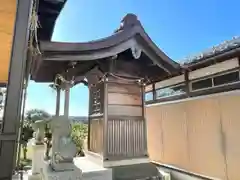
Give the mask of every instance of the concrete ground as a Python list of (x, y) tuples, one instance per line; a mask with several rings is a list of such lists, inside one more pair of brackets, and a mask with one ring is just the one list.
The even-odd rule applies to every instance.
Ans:
[[(76, 157), (78, 158), (74, 158), (74, 163), (77, 167), (81, 169), (83, 174), (83, 179), (86, 180), (94, 179), (101, 180), (111, 180), (112, 178), (112, 171), (111, 169), (107, 169), (102, 167), (101, 166), (90, 161), (85, 157)], [(26, 171), (22, 173), (22, 179), (20, 174), (16, 175), (13, 176), (12, 180), (28, 180), (28, 173), (30, 173), (30, 171), (28, 172)]]
[[(22, 175), (18, 174), (17, 175), (13, 175), (12, 180), (28, 180), (28, 172), (23, 172)], [(21, 176), (22, 176), (22, 177), (21, 178)]]

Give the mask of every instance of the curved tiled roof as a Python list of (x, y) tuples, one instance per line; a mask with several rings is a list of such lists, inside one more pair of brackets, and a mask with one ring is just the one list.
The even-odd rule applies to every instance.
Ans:
[(59, 57), (59, 55), (63, 55), (71, 53), (78, 53), (82, 54), (86, 53), (88, 54), (92, 53), (92, 54), (99, 50), (113, 47), (118, 45), (134, 37), (138, 36), (142, 38), (144, 42), (151, 50), (155, 52), (158, 57), (163, 60), (170, 64), (176, 68), (180, 65), (168, 57), (165, 53), (161, 51), (151, 39), (145, 31), (141, 23), (138, 19), (136, 15), (132, 14), (127, 14), (123, 19), (121, 23), (121, 25), (119, 29), (115, 31), (115, 33), (105, 38), (104, 38), (97, 40), (86, 42), (77, 43), (57, 42), (45, 41), (41, 41), (40, 45), (40, 49), (46, 54), (57, 53)]
[(230, 40), (228, 40), (223, 42), (218, 45), (204, 51), (196, 55), (189, 57), (186, 58), (180, 61), (179, 62), (183, 65), (189, 65), (194, 64), (201, 61), (224, 53), (229, 51), (240, 47), (240, 37), (234, 37)]
[[(152, 73), (150, 76), (152, 77), (163, 72), (167, 74), (175, 74), (181, 71), (180, 65), (167, 56), (162, 50), (158, 48), (145, 31), (141, 23), (135, 14), (127, 14), (123, 19), (120, 27), (112, 34), (108, 37), (93, 41), (73, 43), (65, 42), (52, 42), (48, 40), (40, 41), (40, 49), (43, 55), (34, 63), (32, 70), (32, 79), (41, 82), (49, 82), (53, 80), (55, 74), (67, 68), (66, 64), (71, 64), (71, 62), (76, 62), (78, 67), (75, 71), (80, 75), (85, 73), (95, 65), (99, 65), (99, 61), (106, 61), (119, 54), (119, 60), (121, 55), (125, 54), (131, 58), (130, 51), (134, 58), (142, 59), (141, 63), (137, 63), (139, 67), (149, 63), (150, 72), (144, 72), (149, 74)], [(140, 57), (137, 58), (135, 53), (139, 50), (144, 53), (140, 53)], [(100, 64), (101, 68), (105, 69), (107, 68), (105, 62)], [(155, 73), (158, 70), (159, 68), (159, 72)]]

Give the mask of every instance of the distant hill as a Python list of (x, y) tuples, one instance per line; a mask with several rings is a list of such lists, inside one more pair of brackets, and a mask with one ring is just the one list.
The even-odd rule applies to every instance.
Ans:
[(86, 116), (69, 116), (70, 121), (75, 122), (88, 123), (88, 117)]

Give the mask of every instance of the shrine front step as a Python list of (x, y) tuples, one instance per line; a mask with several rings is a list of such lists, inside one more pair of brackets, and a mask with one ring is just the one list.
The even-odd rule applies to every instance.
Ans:
[(77, 167), (81, 169), (83, 174), (83, 180), (161, 180), (160, 175), (158, 170), (154, 164), (150, 163), (144, 163), (129, 165), (116, 166), (107, 168), (105, 168), (101, 165), (92, 160), (91, 158), (87, 157), (77, 157), (79, 158), (74, 158), (74, 163)]

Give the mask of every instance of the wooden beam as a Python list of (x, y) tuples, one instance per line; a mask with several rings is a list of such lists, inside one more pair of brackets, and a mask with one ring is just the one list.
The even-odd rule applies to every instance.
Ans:
[(8, 86), (7, 85), (7, 83), (0, 83), (0, 88)]

